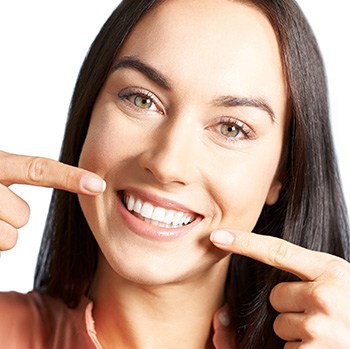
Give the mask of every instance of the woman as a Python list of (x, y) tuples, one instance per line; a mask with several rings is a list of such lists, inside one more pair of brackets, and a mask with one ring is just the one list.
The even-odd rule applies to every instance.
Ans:
[[(347, 347), (350, 324), (348, 297), (350, 268), (348, 261), (348, 225), (330, 137), (324, 74), (316, 43), (304, 18), (293, 1), (168, 0), (162, 1), (124, 1), (106, 23), (94, 43), (80, 73), (73, 98), (60, 160), (71, 167), (45, 159), (34, 159), (2, 153), (3, 169), (1, 179), (7, 209), (2, 211), (2, 250), (14, 244), (15, 229), (27, 220), (26, 207), (3, 186), (15, 183), (29, 183), (66, 190), (54, 192), (37, 268), (34, 293), (27, 295), (1, 294), (1, 337), (7, 348), (33, 341), (38, 347), (167, 348), (252, 348)], [(7, 334), (15, 329), (16, 337)], [(34, 318), (32, 327), (26, 322)]]

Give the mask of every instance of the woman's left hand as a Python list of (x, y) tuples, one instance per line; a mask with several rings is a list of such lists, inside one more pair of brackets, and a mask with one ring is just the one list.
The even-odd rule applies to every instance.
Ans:
[(299, 277), (302, 281), (280, 283), (274, 287), (270, 295), (270, 303), (279, 314), (274, 323), (274, 330), (276, 334), (287, 342), (285, 349), (305, 348), (350, 348), (350, 263), (338, 257), (325, 253), (312, 251), (274, 237), (228, 230), (219, 230), (212, 233), (211, 240), (215, 246), (229, 252), (249, 257), (282, 270), (289, 272)]

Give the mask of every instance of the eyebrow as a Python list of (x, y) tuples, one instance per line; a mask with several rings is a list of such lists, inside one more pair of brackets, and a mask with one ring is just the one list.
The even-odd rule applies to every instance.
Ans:
[[(113, 72), (119, 69), (124, 68), (129, 68), (140, 72), (163, 89), (168, 90), (172, 90), (172, 84), (169, 79), (165, 77), (162, 73), (155, 68), (143, 62), (137, 58), (132, 56), (125, 56), (115, 63), (112, 67), (111, 71)], [(252, 107), (257, 108), (265, 112), (269, 115), (272, 122), (275, 122), (276, 119), (275, 114), (272, 108), (269, 104), (264, 98), (256, 97), (230, 96), (224, 96), (217, 98), (213, 101), (213, 105), (220, 107)]]
[(171, 90), (171, 84), (169, 80), (160, 72), (154, 68), (134, 57), (127, 56), (119, 60), (116, 64), (112, 66), (112, 72), (113, 72), (121, 68), (130, 68), (139, 71), (147, 77), (152, 81), (162, 88), (166, 90)]
[(246, 107), (252, 107), (257, 108), (267, 113), (270, 117), (272, 122), (276, 122), (276, 117), (274, 112), (272, 108), (266, 100), (262, 98), (258, 97), (256, 98), (252, 97), (230, 96), (224, 96), (218, 98), (214, 100), (214, 104), (215, 106), (232, 107), (237, 107), (241, 106)]

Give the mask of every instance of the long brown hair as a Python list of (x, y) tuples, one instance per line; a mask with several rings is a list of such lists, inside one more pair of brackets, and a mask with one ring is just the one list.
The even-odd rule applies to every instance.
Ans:
[[(294, 0), (240, 0), (240, 2), (259, 8), (269, 19), (279, 42), (282, 60), (289, 87), (290, 121), (286, 136), (281, 173), (283, 187), (279, 201), (274, 205), (264, 207), (255, 229), (256, 233), (277, 236), (311, 249), (328, 252), (349, 259), (348, 220), (337, 168), (330, 129), (328, 110), (328, 96), (323, 65), (315, 38), (305, 18)], [(87, 224), (75, 194), (54, 190), (37, 265), (34, 288), (40, 291), (62, 299), (69, 306), (75, 307), (82, 296), (87, 294), (96, 270), (98, 246)], [(65, 163), (77, 166), (80, 154), (86, 135), (93, 106), (119, 49), (127, 36), (142, 16), (164, 0), (124, 0), (107, 21), (93, 43), (80, 71), (71, 104), (60, 160)], [(226, 299), (232, 311), (233, 327), (240, 348), (282, 348), (285, 343), (274, 334), (272, 325), (276, 315), (268, 300), (272, 287), (281, 281), (296, 280), (293, 276), (244, 257), (233, 256), (226, 283)]]

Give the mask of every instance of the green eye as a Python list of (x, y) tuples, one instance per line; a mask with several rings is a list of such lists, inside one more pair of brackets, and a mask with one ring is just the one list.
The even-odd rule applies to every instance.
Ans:
[(134, 104), (138, 107), (142, 109), (150, 109), (152, 107), (153, 103), (152, 99), (148, 97), (144, 96), (141, 96), (139, 95), (134, 98)]
[(221, 127), (221, 133), (225, 136), (230, 138), (234, 138), (237, 137), (241, 130), (234, 125), (230, 124), (223, 124)]

